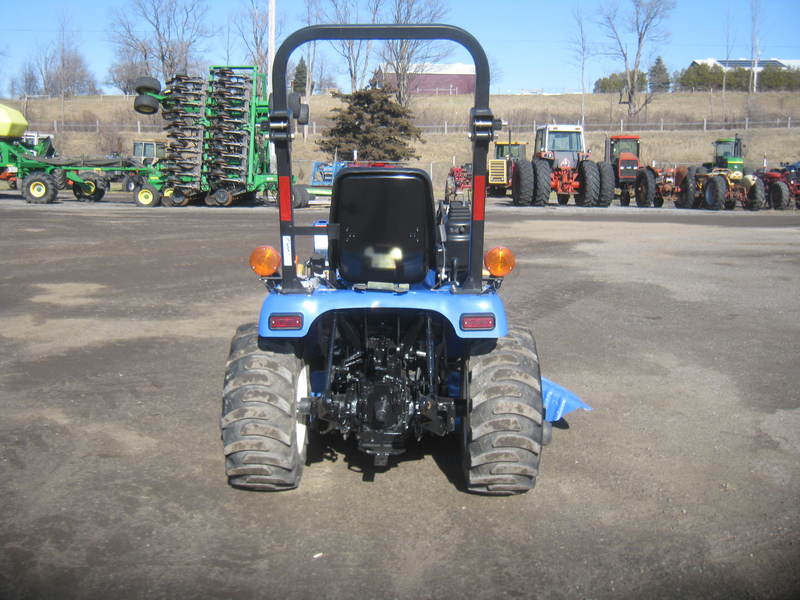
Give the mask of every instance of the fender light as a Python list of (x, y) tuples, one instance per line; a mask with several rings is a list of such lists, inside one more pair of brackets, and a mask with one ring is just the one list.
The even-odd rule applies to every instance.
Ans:
[(268, 246), (259, 246), (252, 251), (249, 261), (251, 269), (261, 277), (269, 277), (276, 273), (281, 263), (281, 257), (275, 248)]
[(272, 330), (300, 330), (303, 326), (303, 314), (270, 314), (269, 319), (269, 328)]
[(482, 314), (462, 314), (460, 318), (460, 329), (467, 331), (493, 330), (495, 327), (495, 318), (494, 314), (488, 313)]
[(484, 264), (492, 276), (497, 277), (504, 277), (510, 273), (515, 267), (516, 260), (512, 251), (505, 247), (499, 246), (491, 249), (484, 255)]

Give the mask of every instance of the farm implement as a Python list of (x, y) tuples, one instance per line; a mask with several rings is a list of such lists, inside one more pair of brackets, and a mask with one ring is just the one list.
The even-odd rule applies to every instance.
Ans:
[(152, 167), (144, 167), (126, 159), (74, 159), (57, 157), (51, 139), (45, 136), (29, 142), (24, 135), (28, 125), (27, 121), (21, 113), (9, 107), (0, 105), (0, 179), (19, 189), (27, 203), (40, 204), (55, 202), (59, 191), (71, 186), (74, 196), (80, 200), (97, 201), (103, 197), (111, 181), (121, 175), (147, 176), (152, 172)]
[[(239, 199), (260, 193), (274, 193), (277, 189), (277, 176), (271, 173), (267, 133), (270, 111), (266, 75), (251, 66), (211, 66), (207, 78), (177, 75), (167, 82), (163, 93), (159, 81), (150, 77), (140, 78), (136, 83), (137, 96), (134, 101), (134, 110), (149, 115), (162, 110), (168, 142), (160, 168), (135, 194), (135, 201), (142, 206), (184, 206), (193, 201), (201, 201), (210, 206), (229, 206)], [(301, 124), (307, 122), (308, 106), (300, 103), (299, 96), (292, 94), (290, 99)]]

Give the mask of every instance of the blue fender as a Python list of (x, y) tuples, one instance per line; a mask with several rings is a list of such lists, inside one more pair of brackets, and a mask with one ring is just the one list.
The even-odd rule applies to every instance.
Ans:
[(545, 413), (545, 420), (549, 422), (554, 422), (559, 420), (567, 414), (575, 410), (582, 409), (586, 411), (591, 411), (592, 407), (583, 402), (578, 396), (569, 390), (543, 377), (541, 377), (543, 402)]

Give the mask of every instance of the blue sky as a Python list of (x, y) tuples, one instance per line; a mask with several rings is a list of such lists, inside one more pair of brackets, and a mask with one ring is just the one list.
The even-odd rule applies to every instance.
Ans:
[[(570, 40), (574, 33), (573, 11), (577, 6), (585, 16), (589, 41), (599, 45), (605, 40), (594, 22), (599, 4), (610, 0), (567, 0), (559, 1), (508, 0), (494, 3), (483, 0), (441, 0), (449, 9), (447, 22), (467, 29), (482, 43), (493, 65), (500, 66), (492, 79), (492, 92), (497, 93), (515, 93), (525, 90), (552, 92), (580, 91), (580, 80)], [(98, 80), (103, 81), (114, 57), (107, 33), (111, 7), (125, 7), (129, 3), (118, 0), (95, 1), (87, 0), (9, 0), (14, 6), (5, 25), (0, 26), (0, 51), (4, 68), (0, 76), (0, 95), (6, 92), (10, 77), (18, 73), (24, 62), (36, 54), (41, 45), (54, 42), (62, 20), (67, 18), (67, 29)], [(651, 48), (646, 59), (648, 66), (657, 54), (662, 56), (670, 72), (686, 67), (693, 58), (725, 57), (725, 16), (730, 11), (730, 31), (734, 42), (731, 58), (750, 57), (750, 0), (721, 0), (697, 1), (679, 0), (667, 23), (671, 36), (667, 42)], [(762, 58), (800, 59), (800, 38), (797, 33), (798, 0), (760, 0), (760, 45)], [(221, 37), (206, 43), (205, 56), (210, 64), (220, 64), (226, 56), (221, 38), (228, 15), (241, 8), (241, 0), (210, 0), (209, 5), (214, 27)], [(300, 0), (276, 0), (281, 32), (284, 36), (300, 26), (304, 3)], [(590, 90), (594, 80), (622, 67), (617, 61), (599, 54), (587, 63), (587, 85)], [(469, 62), (468, 58), (456, 45), (447, 62)], [(244, 55), (234, 50), (232, 62), (240, 63)], [(630, 0), (620, 0), (620, 9), (627, 9)], [(337, 60), (332, 55), (329, 64)]]

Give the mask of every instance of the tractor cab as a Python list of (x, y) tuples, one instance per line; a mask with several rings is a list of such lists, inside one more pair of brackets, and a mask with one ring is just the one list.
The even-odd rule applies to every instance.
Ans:
[(502, 159), (521, 160), (525, 160), (527, 156), (527, 144), (523, 142), (501, 142), (497, 141), (495, 144), (495, 154), (494, 159), (498, 160)]
[(588, 158), (583, 132), (583, 128), (579, 125), (546, 125), (537, 129), (534, 148), (535, 156), (552, 161), (553, 168), (576, 168), (579, 162)]
[(721, 138), (716, 140), (712, 143), (714, 147), (714, 161), (711, 167), (716, 168), (727, 169), (733, 171), (743, 172), (743, 145), (742, 140), (738, 135), (733, 138)]
[(640, 165), (640, 137), (635, 135), (615, 135), (606, 139), (605, 152), (605, 161), (611, 163), (616, 174), (617, 182), (631, 181), (635, 181)]

